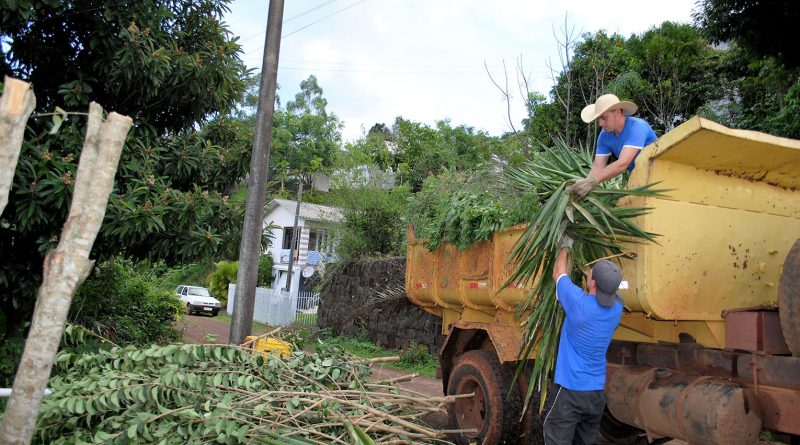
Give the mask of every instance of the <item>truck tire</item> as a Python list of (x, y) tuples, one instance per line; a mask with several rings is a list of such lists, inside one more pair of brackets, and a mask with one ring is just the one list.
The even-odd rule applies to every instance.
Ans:
[(447, 395), (475, 393), (475, 397), (458, 399), (450, 406), (449, 413), (451, 429), (475, 429), (475, 432), (453, 434), (452, 439), (458, 445), (480, 444), (484, 445), (517, 444), (519, 436), (519, 415), (521, 406), (518, 390), (510, 391), (513, 374), (507, 366), (502, 366), (493, 351), (476, 350), (466, 352), (458, 358), (449, 379)]
[(793, 356), (800, 357), (800, 323), (796, 322), (800, 319), (800, 240), (797, 240), (789, 252), (785, 260), (779, 283), (778, 296), (779, 314), (782, 332), (787, 345)]
[[(544, 445), (544, 440), (541, 419), (539, 411), (540, 397), (539, 391), (534, 388), (532, 395), (527, 408), (521, 421), (518, 441), (519, 445)], [(527, 395), (529, 380), (533, 367), (534, 361), (529, 360), (517, 380), (517, 389), (519, 396), (521, 409), (525, 407), (525, 398)], [(503, 365), (510, 368), (512, 375), (516, 372), (516, 365)]]

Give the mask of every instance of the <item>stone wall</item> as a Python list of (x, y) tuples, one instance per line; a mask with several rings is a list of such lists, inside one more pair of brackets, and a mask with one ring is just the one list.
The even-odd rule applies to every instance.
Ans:
[[(321, 290), (317, 321), (318, 327), (331, 329), (337, 333), (357, 337), (365, 332), (373, 342), (389, 348), (403, 348), (412, 341), (427, 346), (430, 352), (436, 354), (444, 338), (441, 334), (441, 319), (423, 310), (406, 299), (403, 291), (405, 276), (405, 258), (400, 258), (351, 262), (344, 265), (339, 273), (329, 279)], [(379, 297), (379, 293), (389, 293), (396, 297), (383, 298)]]

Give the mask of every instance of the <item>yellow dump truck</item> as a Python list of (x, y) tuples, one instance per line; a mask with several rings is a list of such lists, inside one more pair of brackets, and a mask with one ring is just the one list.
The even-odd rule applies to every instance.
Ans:
[[(658, 244), (630, 245), (637, 258), (621, 260), (624, 281), (619, 291), (627, 308), (607, 354), (607, 406), (600, 432), (610, 443), (644, 443), (670, 437), (696, 444), (755, 444), (762, 430), (774, 431), (796, 441), (800, 438), (800, 191), (800, 141), (731, 129), (696, 116), (643, 149), (628, 182), (631, 187), (659, 181), (659, 189), (669, 189), (667, 196), (631, 197), (621, 205), (649, 206), (653, 210), (635, 222), (646, 231), (660, 234)], [(443, 319), (442, 334), (447, 336), (439, 355), (445, 393), (452, 394), (475, 392), (475, 397), (458, 401), (450, 411), (451, 427), (476, 430), (457, 438), (459, 442), (536, 444), (542, 441), (538, 414), (532, 409), (520, 420), (521, 390), (528, 385), (525, 380), (510, 388), (524, 330), (514, 313), (530, 290), (507, 282), (516, 267), (508, 262), (511, 250), (527, 227), (517, 225), (463, 251), (447, 244), (433, 251), (409, 229), (406, 280), (407, 297), (415, 304)]]

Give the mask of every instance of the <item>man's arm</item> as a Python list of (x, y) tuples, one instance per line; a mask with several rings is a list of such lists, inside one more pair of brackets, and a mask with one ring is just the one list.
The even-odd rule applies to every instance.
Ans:
[(553, 276), (554, 280), (558, 280), (560, 276), (568, 273), (568, 261), (569, 247), (562, 247), (557, 255), (557, 257), (553, 271)]
[(590, 175), (594, 177), (600, 183), (617, 176), (626, 170), (634, 159), (639, 151), (639, 149), (632, 147), (624, 147), (621, 151), (618, 159), (610, 164), (608, 164), (608, 156), (596, 156)]

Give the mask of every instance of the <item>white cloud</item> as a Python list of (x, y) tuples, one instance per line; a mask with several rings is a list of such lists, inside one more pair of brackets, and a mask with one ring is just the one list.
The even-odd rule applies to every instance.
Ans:
[[(516, 123), (522, 118), (523, 110), (515, 86), (515, 62), (520, 55), (535, 90), (547, 94), (552, 84), (546, 61), (560, 68), (554, 31), (560, 33), (566, 15), (569, 27), (577, 32), (595, 32), (601, 29), (626, 35), (642, 32), (667, 20), (689, 22), (694, 0), (677, 0), (670, 2), (651, 2), (620, 0), (612, 4), (586, 0), (533, 1), (527, 0), (401, 0), (339, 0), (285, 23), (284, 35), (317, 21), (318, 22), (282, 40), (279, 79), (282, 98), (294, 95), (301, 80), (313, 73), (317, 76), (328, 100), (330, 110), (345, 121), (344, 139), (354, 139), (376, 122), (391, 124), (397, 116), (432, 125), (437, 120), (450, 118), (454, 125), (464, 124), (496, 134), (510, 130), (506, 120), (506, 105), (484, 70), (484, 60), (497, 80), (502, 81), (504, 60), (516, 101), (512, 110)], [(228, 20), (235, 34), (242, 35), (246, 64), (260, 68), (267, 9), (264, 0), (234, 0)], [(285, 21), (321, 4), (319, 0), (294, 0), (286, 3)]]

